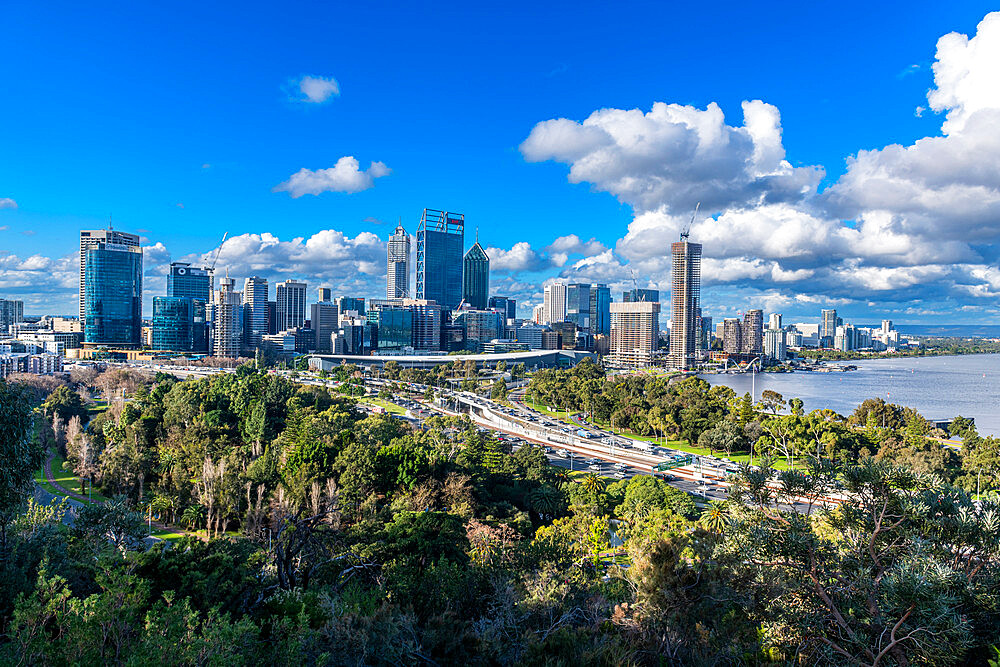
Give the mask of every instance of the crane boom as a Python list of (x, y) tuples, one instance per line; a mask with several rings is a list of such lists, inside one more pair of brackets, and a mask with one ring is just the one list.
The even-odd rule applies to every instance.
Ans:
[(215, 267), (223, 246), (228, 235), (228, 231), (226, 231), (218, 248), (214, 259), (211, 266), (211, 270), (214, 274)]
[(691, 228), (693, 225), (696, 217), (700, 208), (700, 202), (698, 202), (690, 220), (686, 227), (681, 230), (680, 236), (680, 240), (683, 241), (687, 240), (689, 237)]

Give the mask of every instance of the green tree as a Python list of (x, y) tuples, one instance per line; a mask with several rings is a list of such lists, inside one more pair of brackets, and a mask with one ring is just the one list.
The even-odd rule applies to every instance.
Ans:
[(44, 453), (40, 445), (31, 438), (32, 419), (31, 410), (26, 391), (18, 386), (13, 386), (0, 379), (0, 559), (6, 559), (8, 553), (7, 532), (30, 493), (34, 473), (42, 464)]
[(63, 421), (67, 422), (74, 417), (79, 417), (84, 424), (89, 418), (89, 413), (84, 405), (79, 393), (64, 385), (57, 388), (45, 401), (42, 405), (43, 410), (46, 416), (51, 417), (58, 415)]

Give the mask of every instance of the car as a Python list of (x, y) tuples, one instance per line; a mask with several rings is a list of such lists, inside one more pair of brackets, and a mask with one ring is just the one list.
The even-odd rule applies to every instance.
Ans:
[(598, 459), (592, 457), (588, 459), (587, 458), (586, 463), (590, 464), (594, 464), (599, 463)]
[(569, 453), (564, 449), (560, 449), (555, 451), (556, 455), (563, 458), (567, 458)]
[(600, 471), (603, 467), (599, 464), (592, 464), (588, 466), (591, 470)]
[(613, 471), (612, 476), (618, 479), (624, 479), (626, 475), (625, 472), (621, 470), (618, 470), (614, 472)]
[(618, 470), (622, 470), (627, 469), (625, 465), (621, 463), (614, 463), (614, 468)]

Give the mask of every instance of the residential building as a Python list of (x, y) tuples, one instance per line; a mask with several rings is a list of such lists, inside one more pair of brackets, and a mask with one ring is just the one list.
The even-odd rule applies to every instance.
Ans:
[(769, 328), (764, 333), (764, 356), (782, 363), (786, 360), (786, 343), (785, 332), (778, 328)]
[(238, 358), (241, 349), (243, 328), (242, 303), (242, 293), (234, 291), (235, 281), (227, 276), (219, 280), (219, 284), (212, 294), (212, 305), (213, 317), (210, 348), (212, 356), (226, 358)]
[(140, 240), (138, 235), (110, 229), (104, 230), (80, 230), (80, 248), (79, 252), (80, 268), (79, 295), (79, 317), (82, 329), (85, 319), (85, 307), (84, 302), (86, 265), (86, 253), (87, 249), (99, 243), (108, 243), (122, 246), (140, 248)]
[(682, 240), (671, 244), (672, 260), (670, 352), (668, 360), (671, 366), (685, 371), (695, 365), (697, 345), (697, 311), (700, 307), (700, 285), (702, 244), (688, 242), (682, 235)]
[(277, 328), (281, 331), (303, 327), (306, 319), (306, 303), (307, 283), (288, 280), (276, 284)]
[(464, 215), (431, 209), (424, 209), (417, 232), (416, 269), (416, 300), (434, 301), (441, 309), (454, 310), (462, 300), (463, 280)]
[(387, 244), (387, 275), (386, 298), (390, 299), (405, 298), (409, 297), (408, 281), (411, 250), (411, 243), (409, 234), (405, 231), (400, 221), (393, 235), (389, 237)]
[(785, 338), (786, 348), (799, 348), (803, 347), (803, 334), (794, 330), (785, 332)]
[(245, 349), (252, 350), (260, 346), (264, 335), (268, 335), (270, 328), (268, 307), (269, 287), (268, 282), (264, 277), (252, 276), (245, 279), (243, 293), (243, 308), (245, 328), (243, 343)]
[(487, 309), (489, 290), (489, 273), (490, 261), (488, 255), (477, 240), (465, 255), (463, 261), (463, 300), (475, 310), (483, 310)]
[(0, 299), (0, 333), (5, 334), (9, 331), (9, 326), (23, 321), (23, 301), (19, 300), (14, 300)]
[(825, 309), (821, 311), (821, 321), (819, 333), (819, 338), (833, 338), (836, 334), (836, 330), (838, 323), (837, 311), (833, 309)]
[(87, 243), (83, 253), (85, 269), (83, 288), (83, 304), (84, 340), (86, 344), (93, 346), (138, 347), (141, 343), (142, 315), (142, 249), (136, 245), (129, 245), (107, 242)]
[(779, 313), (771, 313), (769, 317), (769, 321), (768, 328), (778, 330), (782, 329), (782, 315)]
[(742, 336), (742, 351), (745, 354), (756, 355), (763, 353), (764, 349), (763, 344), (763, 311), (758, 309), (751, 309), (744, 312)]
[(743, 348), (742, 337), (742, 332), (743, 328), (740, 319), (728, 318), (723, 321), (723, 350), (728, 353), (733, 354), (737, 354), (741, 353)]
[(539, 304), (534, 306), (532, 310), (532, 321), (536, 324), (544, 324), (548, 321), (545, 315), (545, 304)]
[(654, 352), (658, 349), (660, 302), (656, 301), (632, 301), (610, 304), (610, 351), (607, 359), (613, 364), (636, 367), (649, 365), (652, 361)]
[(331, 337), (339, 328), (339, 312), (337, 304), (327, 300), (310, 305), (310, 326), (315, 333), (316, 343), (315, 352), (320, 353), (332, 353)]
[(179, 262), (172, 262), (168, 268), (166, 297), (182, 297), (198, 299), (205, 303), (209, 302), (212, 289), (212, 269), (192, 267), (189, 263)]
[(659, 302), (659, 291), (655, 289), (633, 288), (622, 293), (622, 302)]
[(556, 283), (544, 287), (543, 319), (542, 323), (546, 324), (554, 322), (561, 322), (566, 320), (566, 313), (567, 285), (560, 283)]

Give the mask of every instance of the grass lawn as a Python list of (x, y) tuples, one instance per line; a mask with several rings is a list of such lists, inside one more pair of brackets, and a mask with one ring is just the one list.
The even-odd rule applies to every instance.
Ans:
[[(57, 451), (52, 462), (52, 476), (54, 481), (61, 486), (69, 491), (83, 495), (88, 495), (81, 491), (81, 480), (69, 470), (63, 470), (64, 459)], [(94, 490), (89, 493), (89, 497), (96, 501), (104, 501), (108, 499), (96, 490)]]
[(405, 414), (406, 410), (398, 405), (377, 397), (367, 397), (361, 400), (361, 402), (384, 408), (388, 412), (395, 414)]
[(533, 402), (533, 401), (525, 399), (522, 403), (543, 414), (560, 419), (567, 420), (568, 422), (569, 413), (565, 411), (555, 411), (549, 410), (547, 406)]
[(152, 532), (152, 536), (172, 543), (182, 539), (186, 535), (167, 529), (157, 529)]

